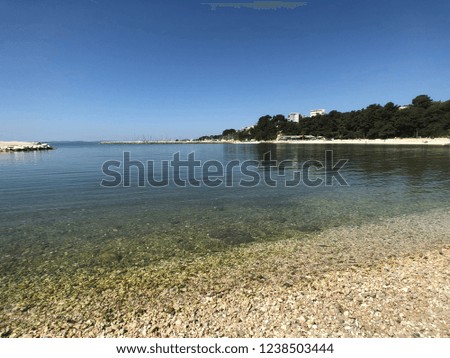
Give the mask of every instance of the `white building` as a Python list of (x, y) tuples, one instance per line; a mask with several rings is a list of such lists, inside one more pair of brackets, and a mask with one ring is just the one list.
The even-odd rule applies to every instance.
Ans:
[(310, 117), (314, 117), (318, 115), (322, 115), (326, 114), (326, 110), (324, 109), (318, 109), (314, 110), (311, 110), (310, 113)]
[(294, 122), (299, 123), (301, 117), (300, 113), (294, 112), (293, 112), (289, 114), (288, 119), (290, 121)]

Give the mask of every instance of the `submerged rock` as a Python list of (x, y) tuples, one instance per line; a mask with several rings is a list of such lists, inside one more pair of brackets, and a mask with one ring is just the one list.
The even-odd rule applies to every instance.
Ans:
[(235, 228), (226, 228), (224, 229), (220, 229), (210, 234), (213, 239), (219, 240), (225, 244), (230, 245), (238, 245), (248, 243), (255, 241), (255, 240), (250, 233), (244, 230), (239, 229)]
[(322, 230), (318, 225), (310, 224), (304, 224), (306, 225), (301, 225), (297, 227), (297, 230), (301, 232), (318, 232)]

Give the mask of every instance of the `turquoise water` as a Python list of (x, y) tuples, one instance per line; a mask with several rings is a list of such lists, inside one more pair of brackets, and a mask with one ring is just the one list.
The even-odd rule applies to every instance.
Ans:
[[(46, 152), (22, 153), (0, 153), (0, 271), (4, 274), (57, 270), (63, 272), (83, 268), (145, 266), (168, 258), (202, 255), (240, 245), (295, 237), (338, 225), (355, 225), (385, 217), (446, 207), (450, 204), (450, 151), (449, 147), (261, 144), (236, 145), (230, 144), (174, 145), (103, 145), (96, 143), (52, 143), (57, 150)], [(184, 161), (192, 151), (200, 161), (215, 160), (225, 164), (233, 160), (262, 160), (264, 154), (270, 151), (274, 160), (293, 160), (293, 167), (289, 166), (286, 173), (288, 177), (296, 167), (309, 160), (324, 161), (325, 151), (332, 149), (335, 159), (349, 159), (348, 163), (341, 172), (349, 186), (322, 186), (311, 188), (304, 185), (286, 188), (280, 175), (274, 175), (280, 185), (272, 188), (263, 183), (255, 187), (245, 188), (235, 185), (245, 176), (236, 172), (234, 187), (178, 187), (173, 184), (163, 188), (138, 187), (136, 170), (131, 173), (131, 187), (106, 188), (100, 185), (102, 179), (112, 179), (101, 172), (102, 164), (109, 160), (122, 160), (124, 152), (130, 152), (133, 160), (171, 160), (174, 153), (179, 152)], [(261, 176), (268, 172), (263, 162), (257, 169)]]

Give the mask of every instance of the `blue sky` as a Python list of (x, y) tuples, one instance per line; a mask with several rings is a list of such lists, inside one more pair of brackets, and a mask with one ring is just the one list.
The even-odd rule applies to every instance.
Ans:
[(313, 108), (344, 111), (363, 108), (372, 103), (409, 103), (416, 95), (427, 94), (436, 100), (450, 100), (450, 1), (399, 1), (309, 0), (307, 5), (296, 9), (265, 10), (221, 8), (214, 11), (201, 3), (210, 1), (132, 0), (0, 0), (0, 140), (72, 140), (189, 138), (253, 124), (262, 115), (295, 112), (306, 114)]

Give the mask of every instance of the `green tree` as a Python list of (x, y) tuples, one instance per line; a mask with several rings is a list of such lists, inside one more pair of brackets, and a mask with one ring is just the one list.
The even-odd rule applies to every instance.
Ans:
[(415, 107), (426, 109), (430, 107), (433, 101), (432, 100), (428, 95), (419, 95), (412, 100), (412, 105)]

